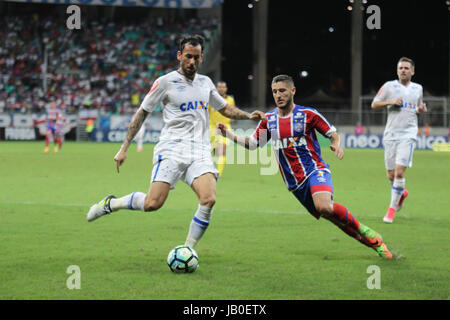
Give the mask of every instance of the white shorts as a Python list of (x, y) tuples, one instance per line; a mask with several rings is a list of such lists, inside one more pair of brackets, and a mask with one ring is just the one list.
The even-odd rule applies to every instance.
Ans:
[(415, 148), (416, 142), (412, 138), (407, 140), (393, 140), (383, 141), (385, 153), (385, 166), (387, 170), (394, 170), (397, 164), (409, 168), (413, 166), (412, 165), (413, 153)]
[(214, 174), (216, 180), (218, 176), (218, 172), (213, 163), (212, 159), (206, 158), (195, 160), (190, 163), (185, 163), (166, 158), (159, 156), (158, 161), (154, 165), (152, 173), (151, 182), (165, 182), (170, 184), (170, 189), (174, 189), (177, 183), (180, 179), (188, 185), (191, 186), (195, 179), (203, 174), (210, 173)]

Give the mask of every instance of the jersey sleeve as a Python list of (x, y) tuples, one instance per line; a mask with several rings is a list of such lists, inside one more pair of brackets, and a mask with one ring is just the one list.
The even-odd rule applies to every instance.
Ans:
[(210, 78), (208, 78), (209, 82), (210, 90), (210, 94), (209, 105), (213, 106), (216, 111), (223, 109), (227, 104), (227, 101), (223, 98), (220, 95), (217, 90)]
[(144, 109), (146, 111), (151, 113), (155, 110), (157, 106), (161, 104), (166, 94), (165, 83), (164, 79), (160, 77), (154, 82), (150, 90), (142, 102), (140, 107)]
[(388, 96), (389, 88), (389, 82), (386, 82), (379, 90), (377, 94), (374, 98), (372, 102), (372, 103), (375, 102), (383, 101), (387, 100)]
[(328, 138), (330, 138), (332, 133), (336, 132), (336, 128), (326, 120), (326, 118), (316, 110), (312, 111), (311, 110), (312, 119), (310, 123), (314, 129), (315, 129), (324, 136)]
[(256, 129), (250, 137), (250, 140), (252, 140), (252, 142), (256, 143), (258, 147), (262, 147), (271, 139), (271, 135), (269, 129), (268, 131), (267, 122), (267, 118), (265, 119), (260, 121)]

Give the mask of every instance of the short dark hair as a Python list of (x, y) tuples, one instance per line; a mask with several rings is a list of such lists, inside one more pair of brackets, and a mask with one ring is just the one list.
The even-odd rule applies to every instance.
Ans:
[(275, 76), (272, 81), (272, 84), (279, 82), (285, 82), (292, 86), (292, 87), (296, 86), (294, 84), (293, 78), (291, 76), (287, 75), (277, 75), (279, 76)]
[(179, 40), (179, 50), (181, 53), (186, 45), (187, 44), (191, 44), (192, 46), (196, 46), (200, 45), (201, 47), (202, 52), (203, 52), (204, 46), (204, 39), (201, 35), (195, 34), (196, 35), (192, 35), (184, 37)]
[(403, 62), (409, 62), (411, 64), (412, 68), (415, 68), (415, 64), (413, 60), (409, 58), (405, 57), (401, 57), (398, 62), (397, 64), (398, 66), (398, 63)]

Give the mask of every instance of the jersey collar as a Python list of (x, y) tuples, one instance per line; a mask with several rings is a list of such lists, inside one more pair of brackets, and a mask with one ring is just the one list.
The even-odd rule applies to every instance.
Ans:
[(198, 77), (198, 73), (196, 73), (194, 79), (192, 80), (188, 78), (177, 69), (176, 71), (184, 80), (185, 81), (188, 83), (192, 83), (195, 82)]

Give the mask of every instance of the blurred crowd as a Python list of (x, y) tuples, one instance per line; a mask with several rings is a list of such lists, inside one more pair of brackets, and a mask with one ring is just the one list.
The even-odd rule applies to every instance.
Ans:
[[(55, 103), (69, 113), (74, 112), (82, 108), (97, 109), (108, 114), (127, 114), (138, 106), (156, 78), (178, 67), (176, 58), (178, 38), (184, 35), (195, 33), (203, 35), (208, 42), (217, 27), (217, 21), (192, 19), (184, 21), (169, 21), (162, 18), (149, 19), (139, 22), (103, 22), (89, 21), (89, 24), (82, 23), (82, 30), (68, 30), (64, 19), (44, 18), (35, 15), (28, 17), (2, 17), (0, 21), (0, 94), (0, 112), (43, 113), (50, 103)], [(48, 74), (44, 85), (43, 74)]]

